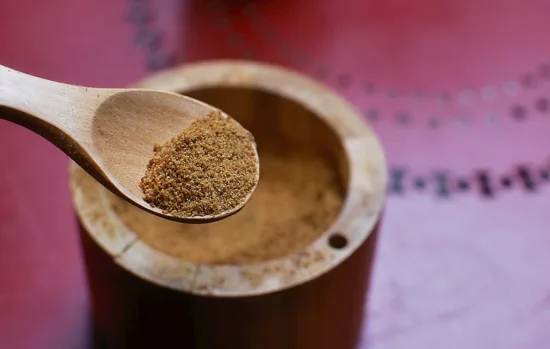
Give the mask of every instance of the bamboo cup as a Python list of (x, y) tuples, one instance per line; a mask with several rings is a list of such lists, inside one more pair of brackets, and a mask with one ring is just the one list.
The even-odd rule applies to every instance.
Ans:
[[(121, 218), (110, 193), (75, 164), (71, 165), (71, 185), (75, 209), (79, 219), (82, 245), (91, 294), (96, 334), (99, 342), (107, 349), (162, 348), (237, 349), (352, 349), (360, 336), (376, 238), (386, 194), (387, 169), (383, 150), (374, 132), (348, 103), (328, 88), (297, 72), (271, 65), (241, 61), (210, 61), (184, 65), (157, 73), (133, 86), (183, 93), (222, 109), (255, 134), (260, 150), (260, 169), (262, 139), (276, 137), (281, 144), (318, 149), (329, 157), (343, 189), (343, 206), (333, 222), (312, 241), (301, 249), (275, 259), (236, 264), (199, 263), (179, 257), (147, 242)], [(148, 214), (133, 208), (137, 222)], [(177, 236), (170, 244), (178, 244)]]

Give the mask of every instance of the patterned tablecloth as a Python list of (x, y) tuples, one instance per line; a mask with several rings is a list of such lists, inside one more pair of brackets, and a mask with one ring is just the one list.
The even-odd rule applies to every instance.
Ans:
[[(391, 171), (388, 205), (379, 242), (361, 349), (488, 349), (550, 348), (550, 213), (550, 92), (549, 1), (491, 0), (276, 0), (255, 2), (208, 0), (49, 0), (1, 0), (0, 5), (0, 63), (45, 78), (92, 86), (123, 87), (153, 71), (180, 62), (217, 58), (246, 58), (281, 64), (310, 74), (330, 85), (355, 105), (374, 126), (386, 149)], [(0, 349), (73, 349), (86, 347), (88, 320), (87, 294), (67, 184), (67, 157), (50, 144), (21, 127), (0, 120)]]

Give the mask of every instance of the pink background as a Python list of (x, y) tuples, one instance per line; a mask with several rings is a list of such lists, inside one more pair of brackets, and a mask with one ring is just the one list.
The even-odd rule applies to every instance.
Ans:
[[(550, 1), (494, 0), (279, 0), (265, 1), (102, 0), (89, 1), (57, 0), (2, 0), (0, 7), (0, 64), (47, 78), (90, 86), (123, 87), (168, 64), (203, 59), (241, 57), (282, 64), (319, 78), (344, 96), (370, 119), (385, 146), (392, 174), (387, 210), (378, 247), (366, 323), (359, 349), (465, 349), (497, 348), (502, 349), (548, 348), (550, 344), (550, 239), (549, 191), (550, 119), (550, 20)], [(67, 157), (44, 140), (18, 126), (0, 120), (0, 349), (71, 349), (87, 347), (88, 304), (75, 223), (67, 188)], [(490, 195), (484, 192), (479, 178), (489, 181)]]

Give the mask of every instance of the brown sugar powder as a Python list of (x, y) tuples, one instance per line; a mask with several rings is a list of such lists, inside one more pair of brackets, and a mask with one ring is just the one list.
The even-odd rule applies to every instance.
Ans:
[(143, 199), (154, 207), (162, 209), (164, 213), (169, 213), (174, 216), (185, 217), (217, 215), (231, 210), (241, 205), (255, 188), (258, 180), (257, 158), (251, 134), (231, 118), (225, 118), (218, 112), (211, 112), (206, 116), (195, 121), (179, 135), (162, 145), (155, 145), (153, 158), (149, 162), (145, 175), (141, 180), (140, 186), (144, 194)]
[(263, 145), (259, 149), (262, 175), (254, 194), (249, 202), (238, 214), (214, 223), (196, 225), (182, 224), (169, 221), (144, 212), (110, 194), (112, 205), (122, 222), (137, 234), (141, 240), (150, 246), (165, 253), (190, 262), (209, 264), (241, 264), (259, 262), (282, 257), (303, 248), (319, 237), (334, 220), (340, 211), (343, 201), (343, 191), (335, 171), (324, 155), (313, 150), (295, 148), (283, 141)]

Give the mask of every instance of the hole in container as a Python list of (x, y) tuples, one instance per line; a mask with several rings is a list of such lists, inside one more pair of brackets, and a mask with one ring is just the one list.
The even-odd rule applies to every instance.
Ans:
[(338, 249), (342, 249), (346, 247), (348, 243), (348, 242), (347, 238), (343, 235), (339, 233), (335, 233), (329, 237), (329, 245), (333, 248)]

